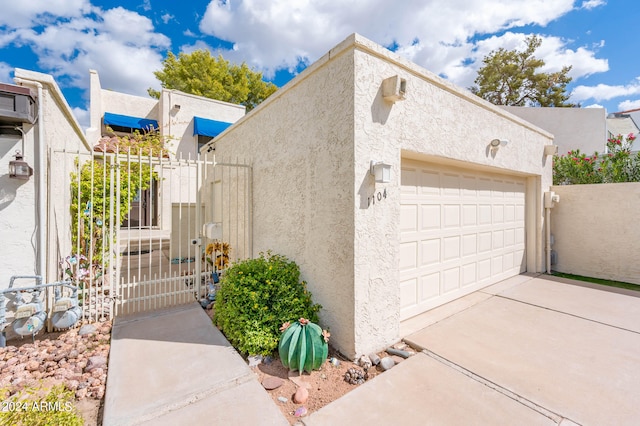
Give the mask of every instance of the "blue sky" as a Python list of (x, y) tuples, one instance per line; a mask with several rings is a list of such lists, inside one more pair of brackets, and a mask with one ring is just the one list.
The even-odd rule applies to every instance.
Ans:
[(15, 67), (53, 74), (82, 125), (88, 123), (88, 69), (97, 69), (104, 88), (145, 96), (148, 87), (160, 88), (152, 72), (160, 69), (165, 53), (208, 49), (233, 62), (246, 62), (280, 87), (354, 31), (384, 46), (392, 46), (399, 54), (462, 87), (470, 87), (484, 56), (500, 47), (511, 49), (522, 46), (526, 35), (537, 33), (544, 41), (537, 55), (546, 61), (546, 71), (557, 71), (564, 65), (572, 65), (571, 100), (585, 107), (602, 106), (609, 112), (640, 108), (639, 38), (636, 27), (640, 11), (640, 2), (604, 0), (425, 0), (360, 0), (349, 5), (323, 0), (195, 0), (179, 2), (168, 0), (23, 0), (11, 2), (4, 0), (0, 20), (0, 82), (11, 82)]

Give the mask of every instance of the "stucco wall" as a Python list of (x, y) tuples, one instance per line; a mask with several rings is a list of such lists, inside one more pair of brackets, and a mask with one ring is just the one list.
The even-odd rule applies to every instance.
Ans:
[(640, 284), (640, 263), (637, 258), (640, 238), (640, 228), (636, 219), (640, 210), (640, 183), (616, 183), (612, 184), (554, 186), (551, 189), (560, 195), (560, 201), (551, 211), (551, 230), (555, 241), (552, 247), (558, 254), (558, 261), (551, 269), (561, 272)]
[[(324, 306), (321, 316), (324, 326), (331, 327), (332, 343), (346, 355), (353, 356), (382, 348), (399, 338), (398, 244), (400, 161), (403, 156), (434, 161), (450, 161), (461, 167), (473, 167), (528, 177), (528, 217), (530, 238), (529, 271), (542, 268), (542, 190), (551, 184), (551, 160), (543, 155), (543, 145), (552, 142), (550, 134), (449, 84), (418, 66), (357, 35), (352, 35), (222, 135), (215, 144), (216, 154), (249, 159), (253, 167), (253, 211), (254, 253), (271, 249), (297, 260), (316, 300)], [(381, 80), (396, 74), (407, 79), (407, 99), (393, 104), (383, 101), (381, 93)], [(392, 181), (388, 184), (375, 184), (369, 173), (370, 160), (392, 164)], [(486, 147), (493, 138), (510, 139), (510, 143), (493, 155)], [(374, 205), (367, 200), (386, 189), (387, 197)]]
[(354, 354), (353, 253), (353, 207), (354, 203), (353, 180), (354, 157), (353, 140), (353, 56), (344, 53), (337, 47), (306, 70), (215, 140), (216, 154), (220, 158), (247, 160), (253, 167), (253, 255), (269, 250), (284, 255), (297, 262), (313, 296), (313, 300), (323, 305), (321, 313), (321, 326), (331, 328), (331, 343), (345, 354)]
[(605, 108), (568, 108), (522, 107), (503, 106), (504, 109), (546, 130), (554, 135), (554, 144), (558, 145), (558, 153), (564, 155), (571, 150), (579, 149), (588, 155), (596, 151), (600, 153), (604, 152), (607, 136), (606, 113)]
[[(551, 143), (550, 134), (456, 87), (412, 63), (361, 37), (355, 37), (355, 68), (355, 188), (357, 199), (354, 207), (355, 225), (355, 297), (356, 353), (380, 349), (399, 338), (400, 308), (399, 273), (400, 162), (402, 157), (441, 163), (447, 161), (459, 167), (528, 176), (532, 184), (528, 192), (529, 250), (533, 251), (528, 271), (540, 270), (542, 257), (542, 227), (541, 190), (551, 185), (551, 158), (543, 155), (544, 145)], [(406, 98), (393, 104), (383, 99), (381, 85), (383, 80), (394, 75), (406, 79)], [(370, 160), (392, 164), (392, 181), (387, 184), (375, 183), (369, 172)], [(510, 140), (507, 145), (499, 148), (493, 155), (487, 146), (494, 138)], [(386, 189), (387, 198), (369, 206), (367, 198)]]
[[(9, 162), (14, 160), (15, 150), (22, 151), (22, 137), (0, 135), (0, 226), (2, 237), (0, 247), (0, 289), (8, 287), (10, 277), (14, 275), (35, 275), (35, 250), (31, 245), (31, 238), (36, 226), (35, 217), (35, 180), (32, 176), (29, 180), (21, 180), (9, 178), (8, 169)], [(33, 132), (28, 132), (25, 140), (24, 159), (32, 168), (34, 165), (34, 151)]]
[[(0, 253), (0, 288), (7, 287), (10, 275), (32, 275), (37, 273), (37, 254), (39, 245), (45, 256), (45, 281), (51, 282), (57, 279), (58, 261), (61, 255), (68, 255), (70, 250), (69, 174), (73, 166), (74, 152), (88, 152), (82, 132), (59, 88), (52, 76), (16, 68), (15, 75), (20, 82), (37, 93), (37, 85), (31, 81), (42, 83), (42, 99), (37, 99), (43, 110), (34, 125), (24, 124), (24, 130), (25, 159), (34, 170), (34, 174), (27, 182), (8, 178), (8, 174), (2, 175), (2, 195), (3, 202), (0, 206), (0, 227), (3, 231)], [(6, 173), (9, 157), (22, 143), (20, 138), (13, 138), (11, 144), (0, 143), (2, 170)], [(45, 241), (38, 243), (37, 203), (40, 198), (43, 207), (44, 217), (43, 225)], [(43, 187), (38, 189), (39, 175), (44, 175)], [(45, 140), (39, 141), (40, 129)], [(66, 149), (70, 154), (55, 153)], [(10, 145), (11, 149), (4, 155), (4, 149)], [(41, 156), (44, 169), (39, 168)]]

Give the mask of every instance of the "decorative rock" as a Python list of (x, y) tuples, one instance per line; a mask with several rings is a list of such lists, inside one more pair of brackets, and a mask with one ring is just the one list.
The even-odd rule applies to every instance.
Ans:
[(34, 360), (27, 362), (25, 369), (29, 371), (37, 371), (41, 364)]
[(300, 407), (294, 412), (294, 416), (297, 417), (301, 417), (307, 414), (307, 409), (304, 407)]
[(82, 388), (79, 388), (75, 393), (77, 399), (84, 399), (87, 395), (87, 393), (88, 391), (86, 387)]
[(364, 383), (368, 378), (368, 373), (359, 369), (353, 368), (349, 368), (344, 376), (344, 380), (348, 383), (354, 385), (359, 385)]
[(288, 402), (288, 399), (286, 397), (280, 396), (277, 398), (279, 402), (284, 403)]
[(92, 324), (85, 324), (79, 329), (78, 334), (79, 336), (83, 336), (92, 334), (96, 332), (97, 331), (96, 327)]
[(304, 376), (302, 376), (297, 373), (295, 373), (290, 371), (288, 374), (289, 379), (299, 387), (304, 387), (302, 388), (310, 389), (311, 387), (311, 383), (310, 383), (304, 379)]
[(299, 387), (296, 391), (293, 398), (293, 401), (298, 404), (303, 404), (308, 400), (309, 394), (309, 393), (306, 387)]
[(373, 365), (377, 365), (380, 363), (380, 359), (378, 355), (376, 353), (372, 353), (368, 355), (368, 356), (371, 361)]
[(386, 351), (387, 353), (391, 355), (395, 355), (400, 356), (404, 358), (408, 358), (410, 355), (407, 351), (395, 349), (393, 348), (388, 348)]
[(106, 367), (107, 361), (106, 357), (102, 356), (93, 356), (89, 358), (85, 368), (84, 369), (85, 372), (90, 372), (95, 369), (100, 368), (104, 369)]
[(358, 366), (359, 364), (363, 369), (367, 370), (372, 366), (372, 362), (368, 355), (363, 355), (359, 358), (358, 362)]
[(394, 360), (395, 364), (398, 364), (404, 361), (405, 359), (396, 355), (392, 355), (391, 358)]
[(403, 342), (400, 342), (393, 345), (394, 350), (395, 349), (404, 351), (408, 346), (407, 344)]
[(270, 376), (268, 376), (263, 379), (262, 383), (263, 387), (267, 390), (273, 390), (278, 388), (284, 384), (284, 380), (278, 377)]
[(333, 357), (330, 360), (331, 366), (332, 364), (335, 368), (336, 367), (340, 366), (340, 362), (337, 358)]
[(385, 357), (381, 359), (380, 364), (381, 368), (385, 371), (389, 370), (390, 369), (394, 366), (395, 366), (395, 361), (390, 357)]
[(247, 358), (248, 364), (249, 362), (249, 367), (255, 367), (261, 364), (263, 358), (262, 355), (252, 355)]
[(263, 358), (262, 363), (266, 365), (270, 365), (273, 361), (273, 358), (271, 356), (267, 356)]

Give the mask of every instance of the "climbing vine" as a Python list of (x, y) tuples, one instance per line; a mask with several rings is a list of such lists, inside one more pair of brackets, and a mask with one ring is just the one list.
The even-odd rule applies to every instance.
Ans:
[[(82, 163), (76, 158), (75, 169), (71, 174), (71, 203), (70, 210), (72, 219), (71, 230), (73, 250), (78, 256), (85, 256), (91, 265), (90, 275), (94, 278), (99, 278), (103, 267), (108, 265), (109, 254), (115, 242), (115, 234), (109, 231), (120, 227), (127, 217), (132, 201), (138, 192), (149, 189), (158, 176), (152, 165), (144, 161), (149, 157), (160, 157), (165, 155), (163, 138), (157, 131), (146, 133), (135, 132), (128, 136), (111, 138), (109, 145), (103, 144), (103, 150), (119, 154), (128, 154), (128, 158), (121, 155), (104, 155)], [(119, 205), (110, 202), (119, 198)], [(135, 161), (139, 157), (143, 161)]]

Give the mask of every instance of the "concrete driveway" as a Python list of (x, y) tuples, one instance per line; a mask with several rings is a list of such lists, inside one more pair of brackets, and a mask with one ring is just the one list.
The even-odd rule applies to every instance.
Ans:
[(487, 288), (403, 323), (402, 330), (406, 342), (423, 351), (305, 419), (305, 425), (346, 424), (437, 424), (450, 425), (489, 424), (636, 425), (640, 423), (640, 293), (590, 286), (577, 282), (550, 277), (521, 275)]

